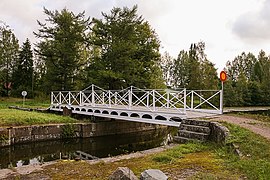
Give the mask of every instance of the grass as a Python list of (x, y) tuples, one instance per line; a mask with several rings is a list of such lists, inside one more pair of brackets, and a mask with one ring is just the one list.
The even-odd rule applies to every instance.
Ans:
[(62, 123), (71, 123), (78, 122), (78, 120), (76, 120), (70, 117), (57, 115), (53, 114), (45, 113), (33, 112), (25, 111), (10, 109), (1, 109), (0, 118), (0, 126), (13, 126), (30, 125), (43, 124)]
[[(48, 108), (50, 105), (49, 98), (48, 100), (44, 100), (26, 99), (24, 105), (24, 107), (29, 108)], [(7, 108), (10, 106), (18, 106), (22, 107), (23, 105), (23, 99), (18, 98), (14, 98), (10, 97), (11, 98), (0, 98), (0, 109)]]
[(270, 179), (270, 141), (252, 132), (241, 127), (225, 123), (225, 124), (229, 129), (231, 133), (231, 136), (228, 141), (228, 144), (233, 143), (239, 146), (240, 151), (245, 155), (241, 159), (233, 153), (233, 149), (229, 147), (220, 148), (217, 150), (217, 154), (222, 157), (225, 161), (229, 169), (236, 169), (240, 172), (244, 174), (250, 179)]
[[(32, 112), (19, 110), (11, 109), (7, 108), (10, 106), (22, 106), (22, 100), (17, 98), (0, 98), (0, 126), (13, 126), (32, 125), (43, 124), (64, 123), (74, 123), (79, 121), (70, 117), (53, 114), (46, 113)], [(27, 99), (24, 107), (33, 108), (47, 108), (49, 107), (49, 103), (45, 101), (41, 101), (31, 100)]]

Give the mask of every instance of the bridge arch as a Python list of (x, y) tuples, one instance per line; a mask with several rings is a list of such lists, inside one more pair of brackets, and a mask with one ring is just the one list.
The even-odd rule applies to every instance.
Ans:
[(148, 114), (144, 114), (142, 117), (142, 118), (149, 119), (153, 119), (153, 117), (152, 116)]
[(120, 116), (128, 116), (128, 113), (124, 112), (122, 112), (121, 111)]
[(159, 115), (154, 118), (157, 120), (167, 120), (167, 118), (163, 116)]

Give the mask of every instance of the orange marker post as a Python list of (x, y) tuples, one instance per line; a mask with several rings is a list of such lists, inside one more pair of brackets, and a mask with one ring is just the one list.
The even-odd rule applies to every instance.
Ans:
[(220, 74), (220, 78), (222, 86), (222, 88), (220, 96), (220, 113), (223, 114), (223, 87), (224, 89), (223, 84), (227, 79), (227, 75), (225, 71), (221, 71)]

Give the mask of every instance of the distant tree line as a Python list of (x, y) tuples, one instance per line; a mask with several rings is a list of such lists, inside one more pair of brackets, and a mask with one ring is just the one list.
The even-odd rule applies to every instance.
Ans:
[[(160, 43), (158, 36), (147, 21), (137, 14), (137, 5), (130, 8), (113, 8), (108, 14), (102, 13), (102, 19), (86, 17), (84, 12), (75, 14), (67, 9), (51, 11), (44, 7), (44, 12), (47, 17), (44, 22), (38, 20), (39, 29), (34, 33), (38, 42), (32, 47), (28, 38), (20, 47), (18, 40), (9, 26), (4, 23), (0, 24), (0, 96), (10, 96), (19, 97), (23, 90), (28, 91), (29, 97), (48, 95), (51, 90), (80, 90), (90, 85), (95, 84), (106, 89), (122, 89), (132, 85), (141, 88), (163, 88), (212, 89), (220, 89), (221, 85), (218, 76), (217, 70), (207, 57), (205, 53), (205, 42), (192, 43), (189, 50), (181, 50), (176, 58), (171, 57), (166, 51), (162, 57), (159, 51)], [(225, 69), (228, 74), (228, 79), (224, 84), (224, 106), (270, 105), (270, 59), (262, 50), (257, 58), (251, 53), (242, 53), (232, 61), (228, 61)]]
[(225, 69), (228, 74), (228, 79), (225, 83), (224, 90), (224, 97), (225, 105), (228, 106), (270, 106), (270, 58), (262, 49), (257, 57), (253, 54), (244, 52), (236, 57), (235, 57), (233, 61), (228, 61)]

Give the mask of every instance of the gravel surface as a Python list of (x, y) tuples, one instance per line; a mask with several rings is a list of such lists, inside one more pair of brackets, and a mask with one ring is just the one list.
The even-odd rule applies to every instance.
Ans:
[(258, 134), (270, 140), (270, 123), (267, 123), (252, 119), (248, 118), (231, 115), (222, 115), (220, 116), (216, 116), (211, 118), (212, 121), (224, 121), (230, 123), (235, 124), (250, 130), (257, 134)]

